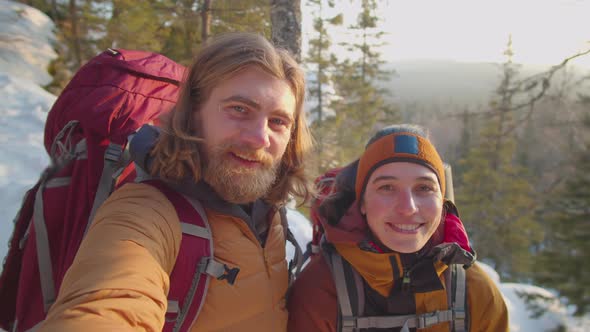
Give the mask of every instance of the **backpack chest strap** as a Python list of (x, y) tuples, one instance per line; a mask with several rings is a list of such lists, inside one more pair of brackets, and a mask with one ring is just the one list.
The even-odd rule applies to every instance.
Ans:
[[(383, 329), (401, 328), (401, 332), (409, 332), (411, 328), (420, 329), (447, 322), (451, 323), (451, 332), (466, 332), (466, 322), (467, 318), (466, 307), (466, 270), (459, 264), (452, 264), (447, 275), (447, 293), (449, 297), (449, 309), (419, 314), (379, 316), (362, 316), (364, 312), (364, 286), (360, 276), (335, 250), (321, 250), (330, 266), (336, 289), (339, 309), (338, 331), (349, 332), (372, 328)], [(350, 270), (347, 274), (345, 270)]]
[(456, 310), (444, 310), (434, 312), (416, 315), (375, 316), (359, 317), (342, 317), (342, 331), (353, 331), (356, 329), (371, 329), (369, 328), (386, 329), (397, 328), (402, 327), (402, 332), (412, 328), (417, 328), (419, 329), (429, 327), (438, 324), (455, 320), (465, 319), (465, 312)]

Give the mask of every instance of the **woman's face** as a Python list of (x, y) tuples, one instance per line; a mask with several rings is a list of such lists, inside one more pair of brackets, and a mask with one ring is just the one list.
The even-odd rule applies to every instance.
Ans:
[(394, 251), (402, 253), (412, 253), (418, 251), (426, 244), (441, 222), (442, 215), (443, 201), (440, 187), (435, 173), (427, 167), (415, 163), (401, 162), (393, 162), (381, 166), (372, 173), (367, 184), (361, 205), (361, 212), (365, 215), (369, 226), (372, 232), (385, 246)]

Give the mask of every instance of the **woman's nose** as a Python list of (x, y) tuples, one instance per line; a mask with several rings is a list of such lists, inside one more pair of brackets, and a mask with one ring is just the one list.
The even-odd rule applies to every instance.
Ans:
[(399, 194), (395, 203), (395, 207), (397, 212), (402, 215), (413, 215), (417, 210), (416, 202), (413, 193), (409, 190), (402, 190)]

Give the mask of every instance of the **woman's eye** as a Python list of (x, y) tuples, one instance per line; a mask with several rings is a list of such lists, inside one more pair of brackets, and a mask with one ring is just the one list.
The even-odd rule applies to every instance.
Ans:
[(377, 188), (381, 191), (389, 192), (394, 190), (394, 187), (392, 185), (386, 184), (387, 185), (382, 185)]
[(421, 185), (418, 187), (419, 191), (424, 192), (429, 192), (434, 191), (434, 190), (433, 186), (429, 185)]

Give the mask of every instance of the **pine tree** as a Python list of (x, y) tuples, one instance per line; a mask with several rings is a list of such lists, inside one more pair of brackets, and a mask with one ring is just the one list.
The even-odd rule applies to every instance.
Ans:
[(464, 172), (459, 182), (463, 185), (457, 192), (457, 203), (471, 239), (479, 256), (493, 265), (503, 278), (513, 280), (526, 277), (532, 268), (532, 259), (531, 248), (540, 240), (541, 228), (534, 218), (534, 189), (527, 180), (527, 171), (516, 163), (516, 132), (508, 129), (513, 128), (514, 116), (512, 106), (515, 90), (511, 88), (518, 72), (511, 59), (512, 55), (511, 42), (509, 42), (506, 54), (509, 60), (503, 65), (502, 80), (496, 92), (496, 98), (491, 102), (492, 107), (483, 124), (477, 144), (469, 151), (464, 159), (459, 162)]
[(337, 58), (331, 50), (332, 44), (328, 32), (328, 27), (342, 24), (342, 13), (329, 18), (324, 18), (324, 6), (326, 5), (330, 8), (334, 7), (334, 1), (316, 0), (309, 0), (308, 5), (313, 7), (315, 15), (313, 23), (315, 38), (309, 39), (309, 49), (305, 62), (311, 77), (307, 82), (309, 100), (315, 105), (309, 111), (312, 131), (316, 140), (316, 161), (319, 174), (332, 167), (332, 161), (334, 157), (329, 143), (331, 134), (326, 123), (334, 114), (329, 107), (329, 100), (334, 97), (332, 89), (333, 83), (331, 76), (337, 65)]
[(453, 165), (453, 174), (455, 179), (455, 187), (461, 187), (462, 176), (465, 171), (463, 163), (457, 162), (465, 158), (471, 149), (476, 139), (477, 128), (476, 127), (476, 122), (469, 110), (465, 109), (461, 116), (461, 133), (458, 144), (454, 148), (450, 156), (447, 156), (446, 161), (447, 162)]
[(271, 11), (270, 1), (266, 0), (242, 0), (238, 1), (232, 0), (213, 0), (211, 12), (213, 16), (211, 30), (212, 35), (228, 32), (236, 31), (245, 32), (252, 32), (260, 34), (269, 39), (271, 38), (271, 20), (270, 9)]
[(380, 40), (384, 33), (378, 29), (377, 2), (373, 0), (362, 0), (361, 11), (358, 16), (356, 24), (349, 28), (355, 33), (355, 42), (343, 44), (357, 57), (353, 60), (347, 59), (340, 63), (334, 77), (336, 93), (341, 97), (330, 104), (335, 111), (337, 116), (331, 124), (336, 132), (336, 144), (338, 151), (337, 160), (341, 163), (347, 163), (357, 158), (363, 150), (365, 143), (378, 127), (397, 122), (399, 118), (397, 110), (385, 101), (385, 97), (389, 94), (389, 90), (378, 86), (391, 77), (392, 72), (383, 69), (384, 62), (378, 49), (383, 44)]
[[(546, 239), (543, 243), (541, 251), (536, 261), (534, 279), (541, 284), (558, 290), (560, 294), (568, 299), (570, 304), (576, 305), (576, 314), (580, 315), (590, 312), (590, 271), (587, 267), (587, 263), (590, 259), (590, 195), (590, 140), (587, 136), (584, 146), (578, 146), (574, 158), (576, 167), (572, 175), (565, 181), (565, 185), (547, 199), (543, 213), (546, 217), (547, 225)], [(582, 101), (587, 107), (583, 124), (586, 132), (590, 132), (590, 98), (582, 97)]]
[(165, 21), (169, 19), (168, 15), (164, 15), (159, 9), (166, 4), (156, 0), (112, 0), (112, 9), (107, 27), (106, 35), (102, 42), (102, 49), (110, 48), (138, 49), (146, 51), (161, 52), (163, 48), (163, 42), (168, 36), (168, 30), (165, 26)]
[(56, 17), (55, 22), (57, 29), (56, 35), (57, 41), (55, 47), (58, 57), (50, 64), (49, 71), (55, 79), (46, 87), (49, 91), (58, 95), (68, 82), (73, 74), (83, 64), (102, 50), (100, 45), (102, 36), (105, 34), (107, 21), (105, 13), (106, 3), (101, 0), (70, 0), (66, 2), (56, 2), (52, 1), (47, 5), (53, 17)]

